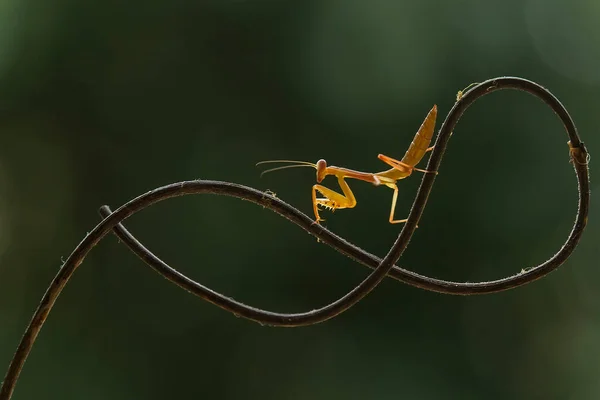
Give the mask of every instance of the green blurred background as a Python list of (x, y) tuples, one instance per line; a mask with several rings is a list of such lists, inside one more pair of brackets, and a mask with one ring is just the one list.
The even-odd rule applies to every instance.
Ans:
[[(457, 91), (474, 82), (511, 74), (534, 80), (552, 90), (569, 109), (592, 155), (592, 179), (600, 124), (600, 4), (597, 0), (423, 1), (372, 0), (252, 1), (155, 0), (142, 2), (55, 0), (3, 0), (0, 4), (0, 362), (2, 376), (37, 303), (63, 260), (99, 219), (96, 211), (101, 204), (117, 206), (152, 188), (177, 181), (200, 178), (226, 180), (276, 192), (278, 196), (311, 215), (310, 194), (315, 171), (297, 168), (260, 177), (256, 161), (282, 158), (315, 161), (322, 157), (332, 164), (370, 171), (387, 168), (376, 157), (378, 153), (401, 157), (432, 104), (438, 104), (441, 121), (452, 105)], [(271, 329), (233, 316), (182, 291), (153, 272), (111, 236), (94, 249), (60, 297), (23, 371), (13, 399), (155, 399), (178, 398), (255, 399), (535, 399), (600, 399), (600, 361), (599, 202), (593, 196), (590, 222), (577, 250), (564, 266), (541, 281), (504, 293), (474, 297), (439, 295), (388, 280), (350, 311), (321, 325), (294, 329)], [(469, 109), (454, 132), (421, 224), (400, 264), (419, 273), (457, 281), (481, 281), (507, 276), (548, 259), (560, 246), (570, 231), (576, 208), (576, 182), (568, 155), (567, 138), (557, 117), (536, 98), (514, 91), (503, 91), (483, 98)], [(198, 281), (248, 304), (284, 313), (315, 309), (342, 295), (364, 278), (369, 271), (332, 250), (270, 211), (236, 199), (212, 196), (191, 196), (166, 201), (131, 218), (126, 225), (157, 255)], [(324, 214), (328, 228), (382, 257), (401, 228), (387, 222), (392, 191), (353, 180), (358, 207)], [(406, 216), (421, 178), (418, 174), (400, 183), (397, 218)], [(337, 189), (334, 178), (324, 182)]]

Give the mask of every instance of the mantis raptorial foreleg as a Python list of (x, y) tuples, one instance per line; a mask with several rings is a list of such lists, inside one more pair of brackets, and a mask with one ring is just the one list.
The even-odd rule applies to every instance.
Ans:
[[(313, 209), (318, 221), (324, 221), (319, 217), (318, 210), (318, 205), (321, 205), (332, 210), (344, 208), (353, 208), (357, 203), (354, 195), (349, 186), (343, 177), (338, 177), (338, 182), (343, 192), (343, 195), (322, 185), (317, 184), (313, 186), (312, 194), (313, 204)], [(317, 198), (316, 196), (317, 192), (321, 193), (325, 198)]]

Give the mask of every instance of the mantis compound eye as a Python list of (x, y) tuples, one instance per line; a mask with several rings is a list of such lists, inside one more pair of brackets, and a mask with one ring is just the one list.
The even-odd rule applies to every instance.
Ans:
[(327, 164), (325, 160), (321, 159), (317, 161), (316, 166), (317, 182), (319, 182), (319, 183), (325, 178), (326, 174)]

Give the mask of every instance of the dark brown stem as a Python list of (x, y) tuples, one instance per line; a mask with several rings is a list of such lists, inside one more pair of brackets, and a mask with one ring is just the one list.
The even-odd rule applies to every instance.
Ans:
[[(479, 294), (496, 292), (526, 284), (547, 274), (558, 267), (570, 256), (579, 240), (586, 225), (589, 208), (588, 154), (567, 111), (551, 93), (537, 84), (521, 78), (503, 77), (486, 81), (475, 86), (459, 99), (449, 113), (440, 130), (426, 170), (434, 172), (438, 170), (450, 136), (462, 114), (479, 97), (500, 89), (516, 89), (525, 91), (539, 97), (555, 111), (565, 126), (569, 139), (569, 149), (578, 180), (579, 194), (579, 205), (573, 229), (562, 248), (547, 261), (523, 273), (507, 278), (489, 282), (471, 283), (462, 283), (439, 280), (420, 275), (394, 266), (406, 247), (422, 214), (436, 177), (433, 173), (424, 175), (406, 223), (393, 246), (383, 260), (353, 245), (319, 225), (315, 225), (309, 217), (277, 198), (251, 188), (226, 182), (206, 181), (190, 181), (173, 184), (156, 189), (132, 200), (111, 213), (107, 206), (100, 210), (105, 217), (81, 242), (65, 262), (45, 293), (17, 349), (0, 390), (0, 400), (10, 400), (20, 372), (37, 336), (58, 296), (76, 269), (88, 253), (111, 229), (137, 254), (153, 268), (182, 287), (215, 304), (238, 315), (265, 324), (277, 326), (300, 326), (321, 322), (340, 314), (367, 295), (387, 275), (414, 286), (434, 291), (451, 294)], [(275, 211), (339, 251), (374, 270), (366, 279), (344, 296), (320, 309), (304, 313), (290, 314), (276, 313), (255, 308), (233, 300), (197, 283), (171, 268), (142, 246), (120, 223), (133, 214), (157, 202), (173, 197), (200, 193), (209, 193), (236, 197), (250, 201)]]

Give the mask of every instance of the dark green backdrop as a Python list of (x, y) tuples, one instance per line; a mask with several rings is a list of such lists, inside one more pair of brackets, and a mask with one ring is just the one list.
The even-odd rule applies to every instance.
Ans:
[[(336, 0), (292, 1), (157, 0), (141, 2), (58, 0), (5, 0), (0, 3), (0, 371), (2, 376), (34, 308), (63, 260), (99, 219), (96, 209), (104, 203), (114, 207), (154, 187), (186, 179), (205, 178), (232, 181), (271, 191), (309, 214), (314, 171), (299, 168), (259, 177), (256, 161), (280, 158), (314, 161), (323, 157), (333, 164), (372, 172), (387, 167), (376, 158), (378, 152), (401, 158), (430, 106), (437, 103), (442, 119), (452, 105), (457, 91), (470, 83), (502, 75), (519, 75), (552, 89), (570, 111), (592, 155), (592, 196), (600, 119), (600, 3), (594, 0), (565, 2), (558, 0), (452, 1)], [(597, 198), (593, 196), (589, 226), (573, 257), (557, 272), (528, 286), (500, 294), (464, 298), (430, 293), (388, 280), (363, 301), (338, 318), (316, 326), (293, 329), (267, 328), (238, 318), (197, 299), (162, 279), (110, 236), (92, 252), (59, 299), (23, 371), (13, 399), (390, 399), (595, 399), (600, 397), (600, 286), (598, 269), (600, 224)], [(419, 229), (400, 264), (419, 273), (463, 282), (501, 278), (548, 259), (559, 248), (570, 230), (576, 209), (576, 184), (561, 123), (539, 100), (522, 93), (505, 91), (484, 98), (470, 108), (455, 130)], [(194, 279), (246, 303), (286, 313), (315, 309), (344, 294), (369, 272), (268, 211), (236, 199), (196, 195), (167, 201), (133, 217), (126, 223), (150, 249)], [(359, 203), (355, 209), (323, 214), (328, 228), (372, 252), (383, 256), (401, 228), (387, 222), (392, 191), (361, 182), (351, 182)], [(419, 181), (420, 174), (401, 182), (397, 218), (407, 214)]]

